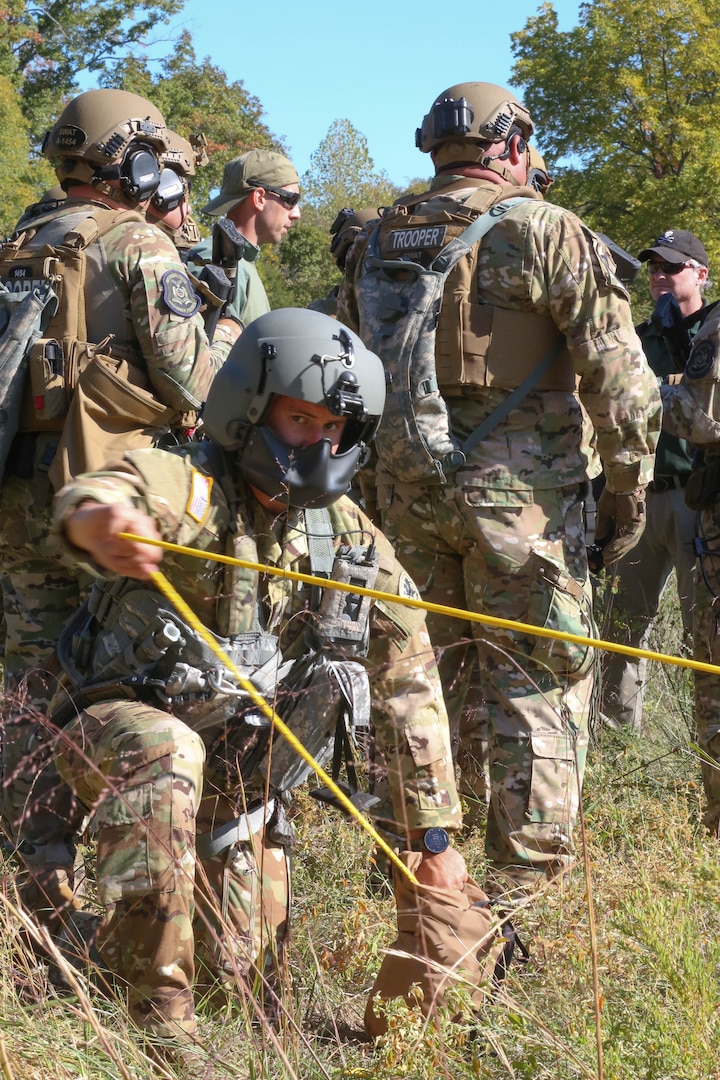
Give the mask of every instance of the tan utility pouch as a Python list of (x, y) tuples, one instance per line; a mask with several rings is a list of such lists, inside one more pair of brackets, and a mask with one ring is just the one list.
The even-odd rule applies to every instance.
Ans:
[[(467, 300), (457, 303), (457, 297), (453, 297), (452, 311), (448, 312), (445, 301), (438, 327), (436, 353), (438, 383), (446, 396), (463, 392), (465, 387), (490, 387), (514, 389), (534, 370), (559, 339), (559, 331), (550, 318), (531, 312), (508, 310)], [(575, 388), (575, 376), (568, 352), (564, 349), (534, 389), (572, 392)]]
[(93, 345), (77, 342), (77, 354), (69, 365), (79, 373), (56, 455), (49, 472), (51, 483), (56, 491), (77, 474), (101, 470), (109, 461), (119, 458), (128, 451), (152, 446), (166, 429), (178, 420), (178, 412), (159, 403), (148, 386), (145, 374), (125, 360), (95, 353)]
[[(473, 1006), (478, 1007), (491, 993), (495, 966), (505, 943), (484, 891), (472, 879), (466, 882), (463, 891), (438, 889), (411, 883), (407, 877), (395, 870), (398, 935), (385, 956), (371, 991), (364, 1017), (366, 1030), (373, 1038), (385, 1034), (388, 1026), (382, 1009), (376, 999), (387, 1002), (403, 998), (410, 1008), (419, 1006), (424, 1016), (429, 1016), (446, 1003), (445, 994), (453, 985), (468, 991)], [(405, 851), (399, 855), (411, 871), (416, 871), (422, 858), (420, 853)]]

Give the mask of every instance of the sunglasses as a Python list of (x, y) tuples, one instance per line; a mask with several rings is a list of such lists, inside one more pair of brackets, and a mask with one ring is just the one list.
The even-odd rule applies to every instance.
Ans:
[(247, 182), (251, 187), (260, 188), (278, 197), (283, 204), (288, 209), (295, 208), (301, 197), (299, 192), (292, 192), (288, 190), (271, 186), (258, 181), (248, 180)]
[(692, 265), (691, 263), (674, 263), (663, 261), (659, 262), (648, 262), (648, 274), (656, 274), (661, 271), (666, 275), (673, 277)]

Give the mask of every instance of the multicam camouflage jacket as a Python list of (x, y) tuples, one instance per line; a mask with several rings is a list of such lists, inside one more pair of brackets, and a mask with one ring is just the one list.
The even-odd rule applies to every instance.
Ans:
[[(618, 278), (606, 247), (573, 213), (538, 199), (536, 193), (528, 192), (524, 201), (487, 233), (474, 253), (475, 267), (470, 295), (459, 300), (450, 278), (445, 290), (437, 341), (444, 324), (457, 341), (460, 356), (468, 339), (479, 375), (455, 377), (445, 386), (441, 370), (437, 381), (448, 405), (454, 435), (462, 442), (508, 397), (511, 387), (519, 385), (517, 354), (525, 354), (541, 320), (565, 342), (570, 385), (534, 389), (476, 446), (454, 476), (457, 485), (484, 489), (491, 503), (500, 491), (523, 492), (580, 483), (587, 478), (587, 437), (583, 433), (582, 403), (591, 421), (610, 490), (621, 492), (646, 484), (651, 478), (661, 413), (659, 393), (635, 331), (626, 290)], [(447, 176), (437, 177), (425, 199), (413, 199), (412, 218), (448, 219), (471, 198), (478, 206), (484, 193), (489, 207), (499, 196), (525, 195), (525, 189), (503, 188), (484, 180)], [(338, 319), (361, 333), (355, 286), (362, 272), (369, 236), (360, 234), (349, 254), (338, 300)], [(416, 230), (424, 245), (442, 242), (442, 229)], [(402, 252), (409, 259), (430, 255), (424, 250)]]
[[(170, 452), (154, 449), (133, 452), (104, 472), (80, 477), (58, 493), (55, 504), (56, 526), (84, 499), (113, 504), (124, 501), (152, 515), (164, 539), (184, 546), (310, 574), (308, 526), (303, 511), (291, 511), (279, 517), (262, 508), (239, 476), (232, 476), (232, 463), (223, 455), (224, 466), (218, 470), (215, 447), (203, 441)], [(450, 748), (447, 717), (423, 613), (386, 600), (374, 600), (369, 612), (369, 642), (363, 663), (369, 673), (373, 724), (377, 740), (389, 764), (389, 776), (396, 819), (409, 828), (458, 827), (461, 819)], [(308, 649), (309, 633), (316, 634), (319, 610), (307, 585), (169, 551), (161, 564), (165, 575), (209, 630), (226, 638), (260, 629), (277, 636), (284, 660), (302, 660)], [(397, 562), (389, 543), (352, 501), (344, 497), (328, 508), (334, 550), (373, 545), (378, 569), (375, 588), (391, 595), (417, 596), (415, 586)], [(69, 549), (81, 563), (87, 556), (85, 552)]]
[[(172, 243), (156, 227), (139, 219), (121, 222), (88, 247), (84, 297), (84, 312), (88, 341), (97, 345), (104, 341), (112, 353), (146, 367), (150, 382), (160, 402), (182, 412), (205, 399), (213, 376), (226, 357), (229, 347), (219, 346), (211, 355), (201, 315), (196, 314), (201, 302), (192, 292), (189, 279)], [(34, 233), (20, 250), (16, 263), (50, 245), (61, 245), (67, 234), (98, 211), (108, 212), (103, 204), (69, 198), (50, 215), (32, 222)], [(5, 263), (9, 275), (13, 264)], [(30, 281), (20, 286), (29, 289)]]

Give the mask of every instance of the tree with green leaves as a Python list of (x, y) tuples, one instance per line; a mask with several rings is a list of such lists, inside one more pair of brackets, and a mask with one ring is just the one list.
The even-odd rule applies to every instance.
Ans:
[(553, 4), (545, 3), (520, 32), (511, 35), (515, 64), (511, 76), (538, 127), (537, 141), (557, 167), (550, 198), (577, 211), (592, 226), (605, 232), (634, 253), (667, 227), (687, 228), (702, 238), (710, 254), (712, 264), (720, 269), (720, 239), (716, 226), (720, 192), (720, 59), (716, 46), (720, 12), (720, 0), (592, 0), (581, 5), (578, 26), (561, 33)]
[(55, 176), (48, 163), (44, 162), (38, 169), (30, 166), (30, 142), (28, 130), (12, 80), (4, 74), (0, 74), (0, 237), (10, 233), (26, 206), (36, 201), (40, 191), (56, 183)]
[(0, 9), (0, 214), (0, 232), (8, 233), (26, 206), (56, 182), (51, 166), (39, 154), (43, 135), (59, 114), (66, 99), (79, 92), (78, 77), (84, 72), (96, 75), (99, 81), (111, 65), (126, 63), (129, 55), (140, 46), (146, 51), (158, 37), (158, 28), (181, 10), (183, 0), (113, 0), (112, 5), (101, 0), (49, 0), (41, 7), (19, 0), (5, 0)]
[[(162, 112), (169, 126), (187, 138), (195, 132), (201, 132), (208, 138), (209, 164), (198, 172), (193, 184), (193, 205), (200, 208), (208, 199), (210, 190), (220, 186), (224, 163), (250, 149), (261, 147), (284, 152), (283, 140), (272, 134), (263, 119), (264, 111), (258, 99), (249, 93), (241, 80), (231, 82), (224, 71), (212, 63), (208, 57), (198, 61), (189, 33), (183, 32), (170, 55), (163, 60), (158, 73), (153, 73), (146, 59), (135, 59), (112, 66), (103, 78), (102, 83), (140, 94), (151, 100)], [(209, 218), (202, 223), (209, 229), (211, 222)]]
[(303, 209), (307, 219), (311, 224), (327, 229), (343, 206), (357, 210), (391, 204), (401, 192), (390, 180), (385, 171), (377, 171), (368, 149), (367, 139), (346, 119), (337, 119), (330, 127), (327, 134), (311, 157), (310, 169), (302, 176)]
[(280, 247), (279, 256), (279, 271), (292, 298), (292, 303), (296, 306), (306, 307), (314, 300), (324, 298), (333, 286), (337, 285), (341, 279), (341, 274), (330, 252), (330, 237), (327, 231), (302, 220), (290, 230)]
[(113, 65), (123, 62), (140, 47), (146, 52), (157, 42), (160, 28), (182, 9), (183, 0), (91, 0), (50, 0), (39, 6), (19, 0), (5, 0), (0, 13), (0, 64), (13, 78), (20, 93), (23, 112), (30, 125), (31, 132), (38, 137), (51, 124), (61, 109), (64, 98), (78, 91), (78, 76), (84, 71), (99, 78)]

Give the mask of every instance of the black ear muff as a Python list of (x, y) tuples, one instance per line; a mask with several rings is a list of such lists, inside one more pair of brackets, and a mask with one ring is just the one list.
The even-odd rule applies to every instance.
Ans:
[(176, 209), (184, 199), (186, 193), (185, 184), (182, 177), (170, 167), (165, 167), (161, 173), (158, 187), (152, 197), (152, 204), (159, 211), (164, 213)]
[(121, 165), (121, 186), (124, 193), (140, 202), (144, 201), (153, 195), (157, 189), (160, 181), (160, 170), (157, 158), (150, 150), (144, 147), (131, 147), (126, 154)]
[(119, 180), (123, 194), (138, 202), (144, 202), (155, 193), (160, 182), (160, 167), (156, 156), (149, 147), (137, 144), (128, 148), (120, 164), (101, 167), (95, 174), (98, 180)]
[(520, 137), (517, 143), (517, 151), (520, 155), (525, 152), (527, 148), (526, 142), (524, 138)]

